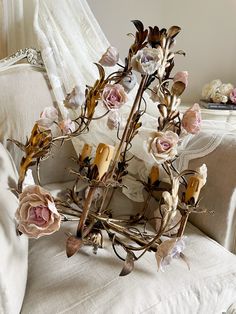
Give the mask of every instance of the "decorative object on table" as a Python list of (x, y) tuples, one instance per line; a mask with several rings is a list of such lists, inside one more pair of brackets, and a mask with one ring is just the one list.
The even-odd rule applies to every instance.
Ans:
[[(145, 29), (141, 21), (135, 20), (136, 34), (123, 65), (117, 64), (120, 68), (106, 76), (104, 66), (114, 66), (118, 60), (118, 51), (112, 47), (107, 50), (96, 65), (99, 75), (93, 86), (87, 86), (84, 97), (76, 86), (64, 101), (65, 107), (76, 116), (73, 120), (69, 115), (63, 120), (54, 108), (45, 108), (32, 130), (31, 135), (25, 144), (12, 140), (24, 153), (20, 166), (20, 172), (17, 192), (20, 203), (16, 215), (19, 233), (24, 233), (31, 237), (37, 238), (57, 231), (61, 223), (78, 220), (78, 227), (74, 234), (69, 234), (66, 243), (67, 256), (70, 257), (77, 253), (85, 245), (92, 245), (95, 253), (102, 247), (104, 232), (108, 235), (115, 254), (119, 258), (125, 262), (120, 276), (128, 275), (134, 269), (134, 263), (148, 251), (155, 252), (158, 265), (161, 269), (173, 257), (179, 257), (187, 261), (182, 251), (185, 247), (183, 234), (190, 213), (201, 213), (207, 211), (199, 206), (199, 192), (206, 182), (207, 170), (205, 165), (196, 170), (185, 170), (180, 173), (175, 167), (178, 145), (183, 137), (199, 132), (201, 119), (198, 103), (187, 110), (182, 121), (177, 108), (181, 102), (180, 97), (187, 85), (189, 74), (185, 71), (171, 75), (176, 55), (184, 55), (183, 50), (173, 51), (177, 36), (181, 29), (177, 26), (173, 26), (168, 29), (160, 29), (156, 26)], [(67, 191), (66, 196), (53, 198), (50, 193), (41, 187), (40, 176), (40, 162), (51, 154), (51, 149), (55, 142), (63, 143), (90, 131), (90, 125), (101, 118), (107, 126), (107, 133), (111, 129), (117, 129), (117, 142), (115, 146), (99, 143), (94, 156), (90, 143), (85, 143), (80, 155), (75, 161), (75, 167), (69, 171), (75, 178), (73, 188)], [(156, 131), (149, 134), (144, 142), (143, 148), (154, 164), (148, 177), (141, 182), (147, 195), (142, 209), (135, 215), (126, 214), (125, 216), (115, 215), (110, 205), (116, 191), (124, 185), (123, 180), (128, 173), (128, 167), (132, 162), (131, 148), (133, 139), (142, 128), (142, 116), (146, 110), (146, 102), (142, 94), (149, 89), (151, 97), (158, 109)], [(134, 87), (137, 81), (135, 73), (142, 76), (126, 123), (121, 124), (119, 109), (126, 104), (128, 97), (127, 93)], [(25, 178), (32, 166), (36, 166), (38, 185), (32, 184), (27, 186)], [(168, 177), (168, 184), (164, 185), (160, 176), (160, 168), (164, 169)], [(152, 200), (155, 200), (155, 217), (147, 215)], [(147, 223), (158, 222), (154, 231), (147, 231)], [(102, 115), (96, 116), (98, 105), (105, 110)], [(183, 185), (183, 194), (178, 188)], [(160, 196), (156, 196), (157, 191)]]
[(216, 79), (205, 85), (204, 86), (202, 90), (202, 99), (200, 103), (204, 108), (211, 109), (232, 110), (236, 110), (236, 87), (235, 87), (230, 83), (222, 83), (220, 79)]

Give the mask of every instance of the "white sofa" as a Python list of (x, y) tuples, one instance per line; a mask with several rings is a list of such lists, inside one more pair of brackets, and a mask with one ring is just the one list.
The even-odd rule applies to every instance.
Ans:
[[(66, 231), (75, 231), (75, 225), (65, 223), (60, 231), (51, 236), (29, 241), (29, 250), (25, 236), (18, 237), (15, 232), (14, 213), (17, 206), (17, 199), (9, 189), (18, 180), (12, 159), (5, 149), (9, 150), (16, 164), (19, 163), (20, 153), (5, 140), (11, 137), (22, 141), (30, 131), (43, 108), (53, 104), (53, 100), (45, 71), (29, 65), (23, 64), (6, 68), (0, 72), (0, 139), (3, 145), (0, 146), (0, 246), (2, 250), (0, 262), (0, 313), (9, 314), (21, 314), (84, 313), (118, 314), (127, 313), (190, 314), (194, 313), (205, 314), (236, 313), (236, 256), (221, 246), (227, 242), (227, 248), (235, 249), (233, 242), (235, 238), (235, 209), (231, 208), (236, 201), (232, 199), (235, 189), (235, 182), (230, 181), (231, 186), (215, 184), (213, 193), (210, 186), (217, 179), (215, 170), (209, 167), (209, 185), (205, 189), (205, 195), (209, 191), (211, 199), (207, 198), (207, 204), (214, 204), (215, 216), (209, 217), (202, 215), (192, 221), (196, 226), (188, 222), (187, 230), (188, 242), (185, 254), (190, 262), (190, 271), (181, 260), (175, 260), (164, 273), (158, 272), (154, 255), (148, 252), (137, 265), (133, 273), (125, 277), (118, 277), (123, 263), (115, 258), (109, 243), (105, 241), (104, 249), (99, 250), (98, 254), (94, 255), (91, 248), (87, 247), (68, 260), (65, 253)], [(68, 156), (74, 154), (72, 145), (68, 144), (65, 154), (45, 162), (43, 182), (55, 195), (69, 183), (70, 178), (64, 176), (64, 168), (68, 167)], [(132, 207), (132, 203), (124, 195), (120, 195), (118, 201), (120, 207)], [(227, 167), (228, 161), (220, 157), (221, 168)], [(210, 164), (215, 157), (214, 153), (205, 159)], [(236, 170), (235, 163), (228, 175)], [(207, 234), (219, 241), (221, 245), (206, 235)], [(55, 171), (51, 163), (57, 164)], [(194, 164), (202, 161), (195, 160)], [(197, 226), (206, 233), (201, 232)], [(234, 138), (234, 148), (236, 143)]]

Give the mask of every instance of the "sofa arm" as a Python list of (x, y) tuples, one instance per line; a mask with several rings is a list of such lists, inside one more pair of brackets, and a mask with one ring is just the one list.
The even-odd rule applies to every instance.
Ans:
[(205, 163), (208, 169), (208, 176), (207, 183), (200, 194), (202, 198), (200, 204), (209, 210), (214, 210), (214, 214), (192, 214), (190, 220), (191, 222), (205, 233), (217, 241), (227, 249), (235, 253), (236, 253), (236, 165), (235, 161), (236, 157), (236, 138), (232, 133), (224, 137), (220, 145), (211, 153), (207, 156), (190, 161), (188, 169), (194, 169)]
[(0, 313), (8, 313), (10, 314), (19, 313), (21, 308), (24, 296), (27, 278), (28, 256), (28, 239), (23, 235), (17, 237), (15, 219), (15, 213), (18, 206), (18, 199), (9, 188), (16, 188), (17, 176), (14, 164), (8, 153), (0, 143), (0, 246), (1, 250), (0, 267)]

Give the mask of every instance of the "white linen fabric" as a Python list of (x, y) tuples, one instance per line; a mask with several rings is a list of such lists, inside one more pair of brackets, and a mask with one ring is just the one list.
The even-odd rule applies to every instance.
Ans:
[(18, 200), (17, 198), (10, 189), (16, 187), (16, 184), (18, 175), (11, 157), (4, 147), (0, 143), (0, 246), (1, 250), (0, 267), (0, 314), (15, 314), (20, 312), (24, 296), (27, 278), (28, 258), (28, 239), (24, 236), (17, 236), (16, 230), (15, 213), (18, 206)]
[[(135, 270), (126, 277), (118, 277), (124, 263), (117, 259), (112, 251), (110, 242), (106, 239), (103, 249), (99, 250), (97, 255), (92, 254), (92, 247), (83, 247), (79, 253), (68, 260), (65, 251), (66, 232), (76, 232), (76, 223), (65, 223), (60, 231), (49, 237), (44, 237), (37, 240), (30, 240), (29, 259), (29, 270), (27, 288), (22, 310), (22, 314), (65, 313), (79, 313), (83, 314), (94, 313), (110, 313), (114, 314), (131, 313), (153, 313), (168, 314), (179, 313), (184, 314), (195, 313), (220, 314), (225, 311), (236, 302), (236, 257), (214, 241), (203, 234), (189, 223), (187, 229), (188, 244), (184, 253), (189, 259), (191, 268), (189, 272), (185, 263), (180, 260), (174, 260), (164, 273), (160, 271), (158, 273), (154, 253), (146, 253), (135, 265)], [(48, 185), (47, 189), (54, 189), (57, 194), (61, 185)], [(117, 207), (124, 208), (123, 201), (130, 202), (126, 199), (119, 199)]]
[(214, 239), (219, 243), (232, 252), (236, 253), (236, 172), (236, 164), (234, 160), (236, 145), (236, 136), (232, 134), (224, 137), (224, 139), (216, 149), (211, 153), (201, 158), (196, 158), (190, 161), (189, 166), (191, 169), (195, 169), (205, 163), (208, 169), (208, 176), (207, 183), (204, 187), (201, 193), (201, 197), (200, 206), (209, 210), (214, 211), (214, 214), (199, 214), (191, 215), (191, 222), (205, 233)]

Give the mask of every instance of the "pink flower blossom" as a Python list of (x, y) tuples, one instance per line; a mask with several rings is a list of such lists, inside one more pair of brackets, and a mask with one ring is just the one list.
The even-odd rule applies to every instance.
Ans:
[(75, 125), (75, 124), (72, 120), (68, 118), (69, 119), (62, 120), (59, 124), (59, 126), (61, 130), (63, 133), (64, 134), (69, 134), (74, 132), (76, 128)]
[(46, 107), (40, 115), (40, 119), (38, 121), (37, 119), (37, 124), (41, 127), (46, 128), (50, 128), (52, 126), (53, 122), (58, 120), (58, 112), (56, 108), (52, 107)]
[(201, 121), (201, 114), (199, 104), (196, 103), (184, 113), (182, 120), (182, 125), (185, 130), (189, 133), (194, 134), (198, 133), (200, 131)]
[(188, 84), (188, 72), (186, 71), (179, 71), (181, 72), (177, 72), (174, 77), (173, 80), (175, 82), (179, 81), (180, 82), (184, 83), (186, 88)]
[(112, 111), (111, 111), (108, 116), (107, 125), (110, 130), (117, 129), (120, 122), (121, 122), (121, 118), (119, 112), (116, 110)]
[(156, 254), (156, 258), (158, 266), (158, 269), (161, 269), (163, 272), (165, 266), (169, 265), (172, 260), (172, 259), (181, 257), (180, 256), (180, 255), (186, 247), (185, 240), (186, 237), (181, 237), (183, 238), (178, 238), (167, 240), (161, 243), (158, 248)]
[(53, 233), (60, 228), (61, 217), (56, 208), (53, 198), (49, 192), (39, 186), (35, 185), (27, 186), (19, 196), (19, 206), (16, 212), (16, 218), (18, 221), (18, 230), (23, 233), (33, 238), (38, 238), (44, 235), (48, 235)]
[(235, 88), (231, 91), (230, 95), (230, 99), (232, 102), (232, 103), (236, 104), (236, 88)]
[(103, 102), (108, 109), (111, 110), (119, 109), (127, 100), (127, 96), (126, 94), (123, 86), (119, 84), (111, 85), (113, 84), (107, 84), (104, 89), (102, 94), (102, 98)]
[(64, 101), (64, 103), (65, 107), (70, 109), (74, 110), (78, 109), (79, 106), (83, 105), (83, 104), (85, 100), (85, 95), (84, 93), (79, 86), (75, 86), (75, 87), (70, 94), (67, 95)]
[(119, 55), (118, 50), (114, 47), (110, 46), (105, 53), (104, 53), (99, 61), (100, 64), (104, 66), (115, 66), (119, 59)]

